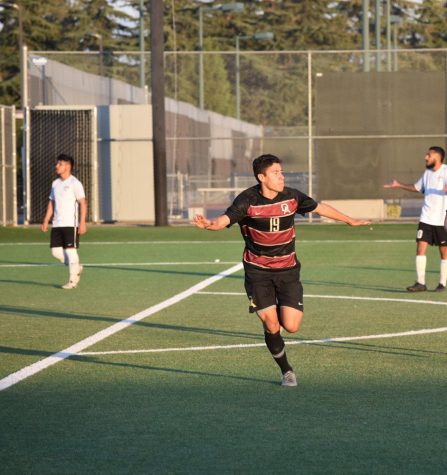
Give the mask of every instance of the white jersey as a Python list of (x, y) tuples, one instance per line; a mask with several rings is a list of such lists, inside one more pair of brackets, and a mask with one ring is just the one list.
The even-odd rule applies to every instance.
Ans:
[(80, 199), (85, 198), (85, 194), (83, 186), (78, 179), (71, 175), (70, 177), (65, 180), (59, 178), (53, 181), (50, 196), (49, 198), (54, 202), (54, 210), (52, 222), (53, 227), (77, 227), (79, 223), (79, 218), (78, 203)]
[(447, 205), (447, 194), (444, 190), (447, 185), (447, 165), (443, 164), (437, 171), (427, 169), (419, 180), (414, 185), (416, 190), (424, 194), (424, 202), (421, 213), (420, 222), (436, 226), (444, 226), (444, 221), (446, 217)]

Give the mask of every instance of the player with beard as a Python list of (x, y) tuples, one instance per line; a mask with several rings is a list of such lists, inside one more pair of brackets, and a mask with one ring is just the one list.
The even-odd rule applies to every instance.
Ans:
[(83, 267), (80, 263), (77, 251), (79, 244), (79, 236), (87, 231), (86, 221), (87, 211), (87, 205), (83, 186), (80, 181), (71, 174), (74, 162), (73, 158), (61, 153), (57, 158), (55, 169), (58, 176), (53, 182), (46, 212), (41, 228), (43, 232), (47, 231), (51, 218), (52, 224), (50, 243), (52, 255), (61, 262), (69, 267), (69, 281), (62, 288), (68, 290), (76, 288), (79, 282)]
[(447, 278), (447, 165), (443, 164), (445, 153), (444, 148), (434, 146), (429, 148), (425, 156), (426, 171), (415, 184), (403, 184), (395, 179), (389, 184), (385, 184), (384, 188), (398, 188), (412, 192), (419, 192), (424, 194), (424, 201), (417, 230), (416, 269), (417, 278), (416, 283), (406, 288), (410, 292), (418, 292), (427, 290), (425, 278), (426, 270), (426, 254), (428, 245), (438, 245), (441, 259), (439, 284), (434, 291), (441, 292), (446, 290)]
[(303, 214), (311, 212), (355, 226), (369, 224), (369, 221), (354, 219), (345, 215), (329, 205), (317, 202), (297, 189), (286, 187), (280, 159), (273, 155), (263, 155), (253, 160), (253, 171), (258, 184), (240, 193), (226, 211), (215, 219), (209, 220), (201, 215), (196, 215), (193, 222), (197, 227), (213, 231), (217, 231), (238, 223), (245, 242), (243, 257), (245, 276), (245, 289), (250, 302), (249, 312), (257, 314), (263, 324), (266, 346), (282, 371), (282, 386), (297, 386), (296, 376), (288, 361), (285, 350), (285, 344), (280, 332), (281, 327), (291, 333), (298, 332), (303, 316), (303, 288), (300, 281), (300, 264), (295, 252), (295, 229), (294, 222), (295, 214)]

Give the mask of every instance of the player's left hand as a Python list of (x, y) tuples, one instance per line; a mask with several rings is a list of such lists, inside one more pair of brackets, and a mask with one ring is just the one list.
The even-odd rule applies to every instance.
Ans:
[(86, 223), (81, 223), (80, 222), (78, 231), (80, 235), (85, 234), (87, 231), (87, 227)]

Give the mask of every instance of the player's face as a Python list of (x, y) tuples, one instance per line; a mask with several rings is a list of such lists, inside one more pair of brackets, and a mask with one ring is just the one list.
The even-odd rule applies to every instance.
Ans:
[(70, 166), (69, 162), (66, 162), (62, 160), (58, 160), (55, 167), (57, 175), (59, 176), (63, 176), (65, 174), (70, 171)]
[(278, 193), (283, 191), (285, 183), (285, 179), (282, 170), (281, 164), (275, 162), (273, 165), (266, 169), (264, 174), (258, 175), (262, 185), (268, 190)]
[(428, 169), (433, 169), (438, 163), (439, 162), (440, 164), (440, 156), (437, 152), (430, 150), (426, 153), (425, 157), (426, 167)]

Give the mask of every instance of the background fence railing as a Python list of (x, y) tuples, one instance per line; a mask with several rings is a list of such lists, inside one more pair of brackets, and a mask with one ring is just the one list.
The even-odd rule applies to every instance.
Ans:
[(0, 225), (16, 225), (18, 221), (17, 198), (18, 194), (17, 187), (17, 172), (16, 149), (15, 107), (0, 106)]
[[(165, 57), (166, 83), (168, 202), (171, 222), (186, 219), (194, 209), (203, 207), (209, 212), (228, 204), (241, 177), (245, 176), (243, 187), (255, 182), (251, 177), (251, 159), (262, 153), (272, 153), (282, 157), (285, 171), (298, 178), (300, 188), (320, 200), (381, 199), (393, 209), (392, 218), (416, 217), (419, 211), (420, 197), (400, 191), (383, 189), (383, 183), (395, 177), (411, 184), (423, 173), (425, 150), (432, 145), (446, 146), (447, 132), (447, 80), (447, 49), (432, 50), (382, 50), (378, 53), (373, 51), (257, 52), (248, 51), (208, 52), (166, 52)], [(29, 52), (28, 57), (29, 105), (74, 105), (151, 104), (150, 54), (145, 54), (145, 75), (147, 87), (140, 88), (140, 53), (119, 52), (103, 53)], [(199, 108), (200, 90), (204, 92), (204, 109)], [(203, 75), (198, 67), (203, 58)]]

